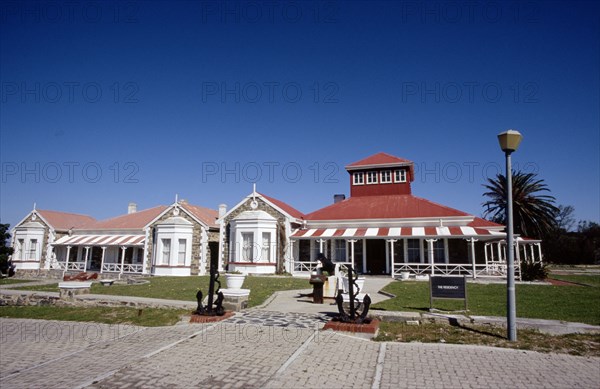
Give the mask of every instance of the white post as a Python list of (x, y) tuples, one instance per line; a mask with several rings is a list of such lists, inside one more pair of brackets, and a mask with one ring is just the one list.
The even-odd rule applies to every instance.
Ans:
[(355, 250), (354, 243), (358, 241), (356, 240), (351, 239), (347, 241), (350, 243), (350, 250), (351, 254), (350, 261), (352, 265), (353, 269), (355, 266), (355, 260), (354, 262), (355, 254)]
[(87, 266), (89, 254), (89, 250), (90, 248), (91, 247), (87, 246), (85, 248), (85, 253), (84, 268), (83, 270), (84, 272), (87, 271)]
[(122, 274), (123, 274), (124, 268), (124, 264), (125, 254), (127, 247), (123, 246), (121, 248), (122, 252), (121, 259), (121, 267), (119, 275), (119, 279), (120, 279)]
[(541, 247), (541, 243), (538, 243), (536, 244), (538, 248), (539, 258), (540, 263), (543, 263), (543, 260)]
[(366, 255), (367, 251), (366, 246), (366, 239), (363, 239), (363, 255), (362, 262), (363, 274), (366, 274), (367, 272), (366, 259), (367, 261)]
[(486, 273), (488, 270), (488, 253), (489, 243), (485, 243), (484, 248), (485, 263), (486, 267)]
[(431, 276), (434, 276), (435, 272), (434, 267), (434, 260), (433, 247), (433, 243), (438, 240), (436, 239), (426, 239), (426, 240), (428, 244), (428, 256), (429, 262), (431, 266)]
[(323, 251), (323, 244), (325, 241), (324, 239), (320, 239), (318, 240), (319, 244), (319, 252), (324, 254)]
[(470, 244), (471, 253), (472, 263), (472, 267), (473, 277), (475, 280), (476, 276), (476, 272), (475, 255), (475, 243), (477, 240), (473, 238), (468, 239), (468, 240)]
[(101, 247), (102, 251), (101, 264), (100, 273), (104, 272), (103, 271), (103, 267), (105, 258), (105, 253), (106, 247), (104, 246)]
[(292, 274), (294, 271), (295, 266), (294, 264), (295, 260), (294, 255), (294, 246), (295, 240), (290, 239), (289, 242), (289, 260), (285, 262), (286, 271)]
[(64, 278), (66, 272), (68, 268), (70, 253), (70, 249), (71, 251), (72, 246), (67, 246), (67, 252), (65, 266), (64, 268), (62, 277)]
[[(395, 260), (394, 243), (398, 240), (392, 239), (391, 239), (387, 241), (390, 242), (391, 250), (391, 257), (390, 261), (392, 265), (391, 266), (392, 269), (391, 274), (392, 278), (394, 277), (393, 270), (394, 270)], [(387, 272), (391, 272), (390, 271), (389, 267), (386, 268)]]

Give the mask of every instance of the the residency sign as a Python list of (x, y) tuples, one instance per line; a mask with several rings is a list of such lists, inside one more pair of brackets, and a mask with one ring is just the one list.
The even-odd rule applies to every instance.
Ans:
[(464, 299), (466, 311), (467, 307), (466, 276), (461, 276), (457, 277), (453, 276), (430, 276), (430, 308), (433, 308), (433, 299)]

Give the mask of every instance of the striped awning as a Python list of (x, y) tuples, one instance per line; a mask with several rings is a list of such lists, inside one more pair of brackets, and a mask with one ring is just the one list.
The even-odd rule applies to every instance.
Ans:
[(145, 237), (145, 235), (75, 235), (71, 236), (66, 236), (62, 237), (52, 244), (56, 245), (78, 245), (101, 246), (143, 246)]
[(292, 235), (292, 238), (352, 238), (356, 237), (367, 238), (422, 237), (464, 237), (485, 236), (491, 238), (495, 237), (502, 238), (506, 235), (501, 232), (487, 230), (487, 229), (464, 226), (457, 227), (409, 227), (371, 228), (349, 228), (307, 229), (296, 230)]

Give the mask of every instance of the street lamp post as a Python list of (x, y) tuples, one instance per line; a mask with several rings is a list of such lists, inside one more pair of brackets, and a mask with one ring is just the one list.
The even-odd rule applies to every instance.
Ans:
[(522, 135), (518, 131), (512, 130), (508, 130), (498, 135), (500, 146), (505, 153), (506, 161), (506, 193), (507, 245), (507, 333), (509, 341), (517, 341), (516, 320), (516, 303), (515, 293), (514, 258), (513, 235), (513, 207), (512, 184), (511, 152), (516, 151), (522, 139)]

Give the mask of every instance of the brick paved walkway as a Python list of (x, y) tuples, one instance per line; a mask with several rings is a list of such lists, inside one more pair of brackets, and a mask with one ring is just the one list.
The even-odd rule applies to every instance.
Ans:
[[(278, 324), (252, 323), (188, 324), (156, 328), (19, 319), (0, 319), (0, 388), (54, 387), (59, 388), (84, 387), (106, 388), (123, 387), (188, 387), (243, 388), (350, 387), (381, 388), (416, 387), (491, 387), (598, 388), (600, 381), (600, 358), (589, 358), (486, 347), (433, 344), (378, 343), (328, 331), (315, 330), (321, 327), (320, 318), (314, 318), (315, 327), (310, 329), (310, 318), (300, 317), (301, 326), (279, 326), (284, 318), (278, 317)], [(266, 313), (261, 318), (267, 320), (273, 319), (272, 314)]]

